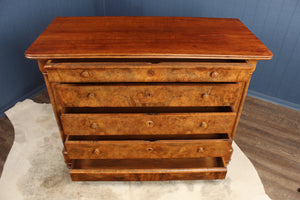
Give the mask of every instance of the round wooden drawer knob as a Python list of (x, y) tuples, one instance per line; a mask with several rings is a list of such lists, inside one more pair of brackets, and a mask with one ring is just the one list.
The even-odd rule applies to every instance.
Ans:
[(154, 76), (155, 74), (154, 70), (150, 69), (147, 71), (147, 75), (150, 76)]
[(199, 147), (197, 151), (197, 152), (201, 152), (200, 153), (205, 151), (206, 150), (202, 147)]
[(100, 151), (97, 147), (95, 150), (94, 148), (93, 154), (98, 155), (100, 154)]
[(208, 124), (204, 121), (200, 123), (200, 127), (205, 128), (207, 128), (208, 125), (206, 125)]
[(212, 71), (210, 75), (212, 78), (216, 78), (218, 76), (218, 72), (214, 71), (213, 72)]
[(201, 95), (203, 96), (202, 97), (204, 100), (208, 100), (209, 98), (209, 94), (205, 93)]
[(154, 122), (152, 121), (147, 121), (146, 124), (147, 127), (153, 127), (154, 126)]
[(95, 129), (98, 127), (97, 123), (92, 123), (90, 126), (90, 128)]
[(83, 77), (86, 78), (90, 76), (90, 75), (88, 71), (84, 71), (80, 74), (82, 78)]
[(154, 149), (150, 147), (148, 148), (147, 149), (148, 152), (152, 152), (153, 150)]
[(94, 98), (96, 96), (95, 93), (88, 93), (87, 97), (90, 98)]

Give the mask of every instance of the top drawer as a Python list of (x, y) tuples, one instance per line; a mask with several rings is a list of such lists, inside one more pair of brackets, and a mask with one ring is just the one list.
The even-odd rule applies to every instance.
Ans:
[(254, 70), (254, 66), (250, 63), (246, 62), (211, 62), (161, 62), (157, 63), (145, 62), (94, 62), (82, 61), (78, 62), (54, 61), (49, 60), (44, 67), (48, 75), (48, 80), (51, 82), (128, 82), (236, 82), (248, 80)]

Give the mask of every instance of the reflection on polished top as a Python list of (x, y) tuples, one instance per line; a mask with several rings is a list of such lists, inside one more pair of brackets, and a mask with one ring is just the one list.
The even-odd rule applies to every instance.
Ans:
[(211, 18), (176, 17), (57, 17), (53, 21), (26, 52), (25, 54), (27, 58), (35, 59), (74, 58), (185, 58), (208, 59), (238, 59), (267, 60), (272, 58), (272, 54), (255, 35), (251, 33), (243, 23), (237, 19)]

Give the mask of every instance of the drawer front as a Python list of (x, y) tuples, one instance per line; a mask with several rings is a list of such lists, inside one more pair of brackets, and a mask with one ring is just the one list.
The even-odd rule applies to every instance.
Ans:
[(68, 155), (72, 159), (136, 159), (159, 158), (188, 158), (211, 157), (227, 157), (231, 155), (231, 140), (219, 139), (190, 140), (161, 140), (153, 141), (135, 140), (113, 141), (106, 141), (72, 140), (72, 136), (68, 136), (65, 145)]
[(63, 128), (66, 135), (155, 135), (188, 134), (217, 133), (231, 133), (235, 120), (236, 113), (228, 113), (163, 113), (150, 115), (150, 114), (106, 114), (63, 114), (61, 117)]
[(93, 159), (74, 160), (70, 172), (73, 181), (124, 181), (150, 181), (173, 180), (184, 180), (207, 179), (224, 179), (227, 171), (226, 165), (222, 159), (223, 158), (208, 157), (203, 158), (169, 159), (127, 159), (109, 160), (101, 159), (97, 160)]
[(207, 62), (162, 62), (157, 64), (142, 62), (127, 63), (113, 62), (77, 62), (55, 63), (49, 62), (45, 67), (47, 70), (48, 77), (50, 82), (233, 82), (244, 81), (248, 79), (255, 68), (249, 63), (223, 63), (217, 62), (213, 63)]
[(238, 83), (234, 84), (172, 84), (150, 85), (91, 85), (57, 84), (55, 88), (61, 103), (66, 107), (179, 107), (224, 106), (235, 106), (242, 93), (241, 85)]

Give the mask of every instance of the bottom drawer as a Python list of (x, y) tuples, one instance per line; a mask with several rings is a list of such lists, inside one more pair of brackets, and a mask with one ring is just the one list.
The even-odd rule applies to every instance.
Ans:
[(108, 160), (74, 160), (70, 172), (73, 181), (151, 181), (174, 180), (186, 180), (209, 179), (224, 179), (227, 171), (226, 165), (221, 157), (206, 157), (205, 158), (187, 159), (142, 159)]

